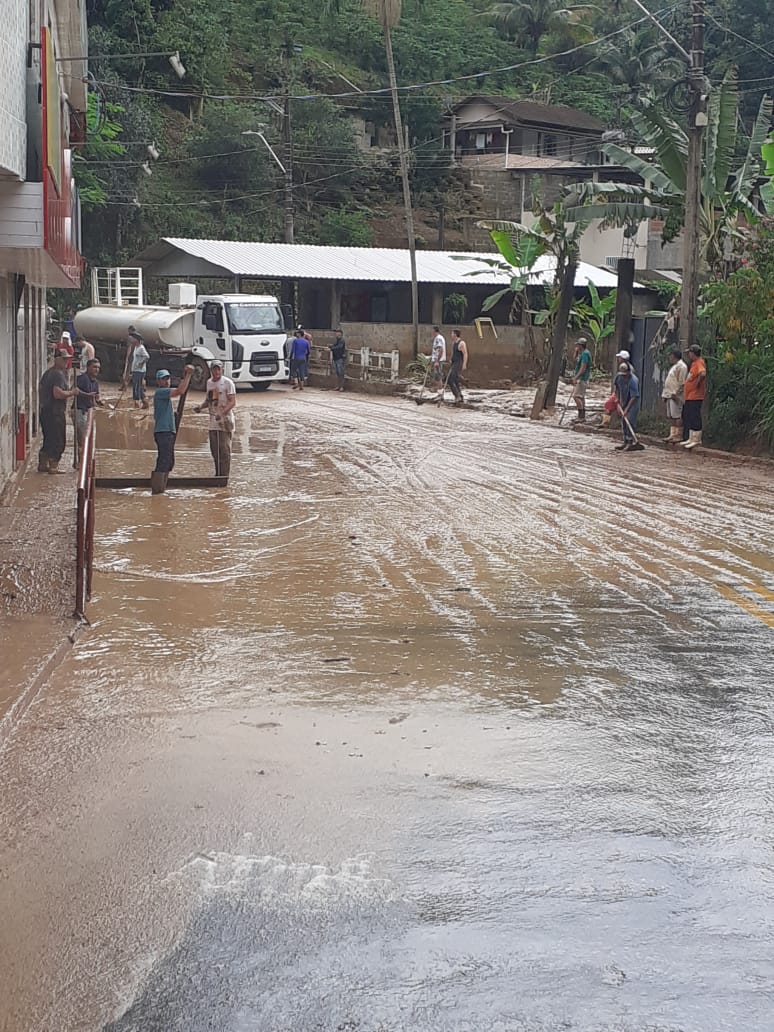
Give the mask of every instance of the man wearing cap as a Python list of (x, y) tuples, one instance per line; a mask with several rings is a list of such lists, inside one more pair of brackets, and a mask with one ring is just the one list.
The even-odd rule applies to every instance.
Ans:
[(614, 388), (622, 424), (623, 440), (621, 444), (616, 446), (616, 450), (623, 451), (631, 451), (635, 443), (633, 432), (636, 425), (640, 402), (640, 393), (639, 380), (633, 372), (630, 362), (622, 361), (619, 366), (619, 370), (614, 382)]
[(166, 486), (167, 479), (175, 464), (175, 456), (174, 451), (177, 428), (172, 403), (172, 399), (185, 394), (189, 386), (194, 367), (189, 364), (184, 367), (184, 375), (177, 388), (171, 388), (171, 373), (165, 369), (159, 369), (156, 375), (157, 386), (154, 398), (154, 437), (157, 449), (157, 461), (155, 469), (151, 475), (151, 485), (152, 493), (162, 493)]
[[(612, 373), (615, 380), (620, 362), (630, 363), (630, 353), (626, 350), (621, 350), (614, 356), (615, 368), (616, 372)], [(603, 411), (602, 419), (598, 429), (605, 429), (611, 426), (612, 412), (607, 411)]]
[(58, 465), (66, 446), (66, 408), (67, 400), (78, 395), (78, 387), (69, 388), (67, 373), (68, 363), (71, 357), (66, 348), (56, 347), (54, 354), (54, 364), (43, 375), (39, 383), (40, 421), (42, 433), (42, 443), (38, 460), (38, 471), (54, 474), (65, 472)]
[(669, 437), (665, 439), (665, 443), (677, 443), (681, 441), (683, 432), (682, 413), (684, 401), (684, 387), (688, 372), (688, 367), (682, 358), (682, 354), (679, 348), (673, 348), (669, 354), (670, 369), (667, 374), (662, 391), (662, 397), (665, 403), (666, 415), (670, 423), (670, 432)]
[(222, 361), (216, 360), (210, 364), (210, 376), (206, 385), (206, 401), (194, 408), (197, 413), (207, 409), (209, 413), (209, 445), (215, 465), (215, 476), (229, 478), (230, 472), (233, 433), (235, 428), (233, 410), (236, 403), (236, 390), (234, 382), (223, 374)]
[(581, 423), (585, 422), (585, 401), (587, 389), (590, 378), (592, 362), (592, 356), (587, 346), (588, 342), (586, 338), (581, 337), (576, 341), (575, 350), (576, 363), (572, 376), (573, 389), (572, 398), (575, 402), (578, 411), (577, 422)]

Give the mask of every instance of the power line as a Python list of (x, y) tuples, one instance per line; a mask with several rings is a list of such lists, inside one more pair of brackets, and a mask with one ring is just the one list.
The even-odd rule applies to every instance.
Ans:
[[(430, 87), (449, 85), (541, 65), (597, 45), (652, 19), (671, 12), (679, 7), (679, 2), (650, 15), (640, 17), (598, 38), (584, 42), (566, 50), (513, 64), (453, 77), (397, 86), (398, 92), (412, 92)], [(135, 87), (103, 80), (94, 80), (104, 87), (130, 92), (156, 95), (174, 98), (221, 101), (225, 100), (262, 102), (282, 99), (276, 94), (211, 94), (204, 92), (159, 90), (147, 87)], [(390, 87), (379, 87), (371, 90), (291, 95), (290, 100), (309, 101), (323, 99), (343, 99), (387, 96), (390, 92)]]

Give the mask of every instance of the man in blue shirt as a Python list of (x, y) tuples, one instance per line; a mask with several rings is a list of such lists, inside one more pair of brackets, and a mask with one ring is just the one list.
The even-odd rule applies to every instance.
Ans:
[(152, 493), (162, 493), (165, 489), (169, 475), (175, 465), (175, 456), (174, 451), (177, 428), (172, 403), (172, 399), (182, 396), (187, 392), (194, 368), (191, 364), (184, 367), (184, 376), (176, 388), (171, 388), (171, 373), (165, 369), (159, 369), (156, 375), (157, 386), (154, 398), (154, 437), (157, 449), (157, 461), (155, 469), (151, 475), (151, 485)]
[(638, 378), (633, 372), (628, 362), (620, 362), (619, 371), (614, 381), (614, 390), (617, 398), (623, 431), (623, 443), (616, 446), (616, 450), (628, 451), (633, 450), (634, 442), (633, 431), (636, 426), (638, 412), (640, 405), (640, 388)]
[(291, 344), (290, 353), (290, 379), (294, 389), (304, 390), (304, 384), (308, 376), (308, 363), (310, 352), (310, 342), (299, 326)]

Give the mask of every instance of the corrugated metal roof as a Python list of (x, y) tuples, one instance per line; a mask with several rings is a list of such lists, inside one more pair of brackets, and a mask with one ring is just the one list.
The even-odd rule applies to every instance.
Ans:
[[(153, 265), (175, 251), (212, 265), (211, 276), (226, 275), (255, 279), (281, 279), (337, 281), (373, 281), (389, 283), (411, 282), (409, 250), (316, 245), (165, 238), (135, 258), (133, 262), (153, 272)], [(510, 277), (482, 265), (481, 259), (490, 260), (498, 256), (491, 253), (417, 250), (417, 282), (444, 285), (505, 285)], [(580, 262), (575, 285), (584, 288), (590, 281), (598, 288), (616, 287), (616, 276), (605, 270)], [(556, 261), (545, 256), (537, 262), (533, 272), (535, 284), (549, 284), (552, 280)]]
[(506, 157), (505, 153), (475, 155), (462, 155), (457, 161), (466, 168), (483, 168), (489, 171), (508, 170), (563, 171), (578, 171), (590, 175), (593, 167), (577, 162), (555, 158), (511, 153)]

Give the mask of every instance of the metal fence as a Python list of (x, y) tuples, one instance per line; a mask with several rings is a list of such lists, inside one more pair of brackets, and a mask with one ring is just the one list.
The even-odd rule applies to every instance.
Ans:
[(95, 485), (96, 463), (95, 457), (96, 431), (93, 410), (90, 410), (85, 438), (81, 450), (77, 489), (76, 534), (76, 573), (75, 616), (85, 620), (85, 611), (91, 596), (94, 534)]
[[(399, 375), (400, 353), (397, 349), (389, 352), (378, 352), (366, 346), (359, 349), (347, 348), (347, 378), (365, 381), (396, 381)], [(332, 375), (332, 365), (330, 349), (326, 346), (313, 344), (310, 350), (310, 371), (327, 375)]]

